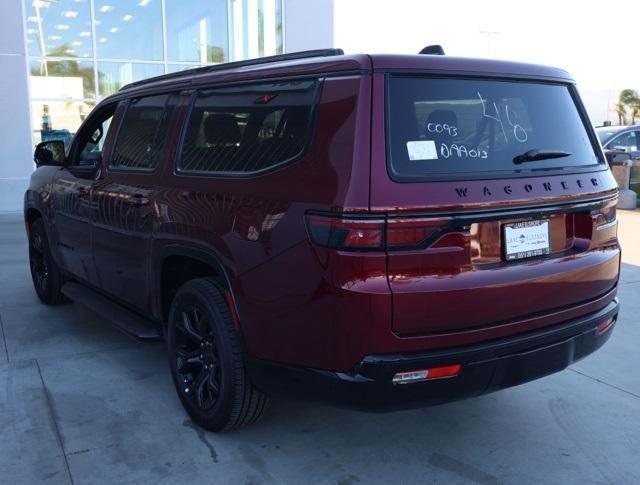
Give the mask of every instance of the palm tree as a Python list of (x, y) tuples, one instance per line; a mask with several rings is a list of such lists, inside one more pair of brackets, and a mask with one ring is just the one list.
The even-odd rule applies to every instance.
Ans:
[(631, 124), (634, 125), (636, 124), (636, 120), (640, 115), (640, 98), (638, 98), (632, 103), (631, 108)]
[(640, 97), (637, 91), (630, 89), (625, 89), (620, 92), (618, 103), (616, 106), (616, 111), (618, 115), (620, 124), (626, 124), (626, 114), (629, 113), (631, 118), (630, 123), (635, 125), (636, 118), (640, 116)]
[(624, 104), (628, 106), (638, 99), (638, 94), (635, 90), (631, 89), (625, 89), (620, 92), (619, 98), (619, 102)]
[(626, 124), (626, 109), (624, 104), (620, 102), (618, 102), (615, 106), (615, 110), (618, 116), (618, 125), (622, 125)]

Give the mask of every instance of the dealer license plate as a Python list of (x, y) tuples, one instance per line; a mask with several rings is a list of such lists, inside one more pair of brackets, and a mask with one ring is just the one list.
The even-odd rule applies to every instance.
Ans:
[(548, 254), (550, 251), (549, 224), (549, 220), (533, 220), (503, 225), (503, 240), (504, 256), (507, 261), (512, 260), (523, 259)]

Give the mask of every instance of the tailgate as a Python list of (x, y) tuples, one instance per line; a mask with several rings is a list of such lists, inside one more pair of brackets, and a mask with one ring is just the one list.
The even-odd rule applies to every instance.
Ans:
[[(437, 219), (441, 226), (424, 248), (400, 251), (388, 251), (388, 278), (393, 300), (393, 328), (396, 333), (406, 335), (454, 332), (507, 322), (569, 306), (595, 298), (613, 288), (617, 282), (620, 260), (620, 253), (616, 237), (616, 221), (602, 216), (614, 202), (577, 204), (568, 208), (552, 208), (544, 210), (506, 212), (493, 215), (466, 215)], [(506, 250), (506, 238), (514, 236), (504, 230), (508, 226), (517, 231), (530, 225), (521, 222), (532, 222), (537, 229), (542, 221), (548, 229), (548, 251), (516, 252), (514, 258), (509, 260)], [(411, 218), (403, 216), (397, 223), (406, 225)], [(388, 224), (391, 229), (395, 221), (390, 217)], [(427, 221), (428, 217), (413, 220)]]
[(503, 78), (483, 74), (455, 75), (391, 72), (374, 74), (373, 84), (370, 210), (386, 217), (387, 274), (393, 301), (393, 330), (400, 336), (455, 332), (522, 319), (596, 298), (617, 285), (620, 255), (616, 234), (615, 210), (617, 187), (574, 86), (570, 82), (545, 80)]

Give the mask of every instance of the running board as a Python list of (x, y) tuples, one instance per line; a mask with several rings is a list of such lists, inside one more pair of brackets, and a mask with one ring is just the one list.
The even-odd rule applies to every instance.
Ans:
[(118, 328), (126, 334), (141, 342), (157, 341), (163, 339), (159, 329), (155, 328), (153, 323), (143, 318), (103, 296), (99, 293), (87, 287), (75, 282), (68, 282), (63, 285), (61, 290), (63, 294), (73, 301), (83, 305), (102, 317), (110, 321)]

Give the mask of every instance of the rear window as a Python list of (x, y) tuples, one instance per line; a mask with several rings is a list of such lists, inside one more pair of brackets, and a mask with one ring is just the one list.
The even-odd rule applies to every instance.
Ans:
[(267, 83), (223, 88), (200, 92), (195, 100), (189, 119), (178, 167), (180, 172), (192, 172), (222, 175), (246, 175), (270, 169), (295, 159), (301, 155), (311, 138), (313, 111), (316, 101), (319, 84), (318, 80)]
[(571, 170), (595, 165), (600, 162), (568, 86), (559, 84), (471, 79), (451, 79), (395, 76), (390, 78), (388, 89), (388, 132), (389, 170), (392, 178), (399, 181), (414, 181), (438, 179), (530, 175), (532, 171)]

